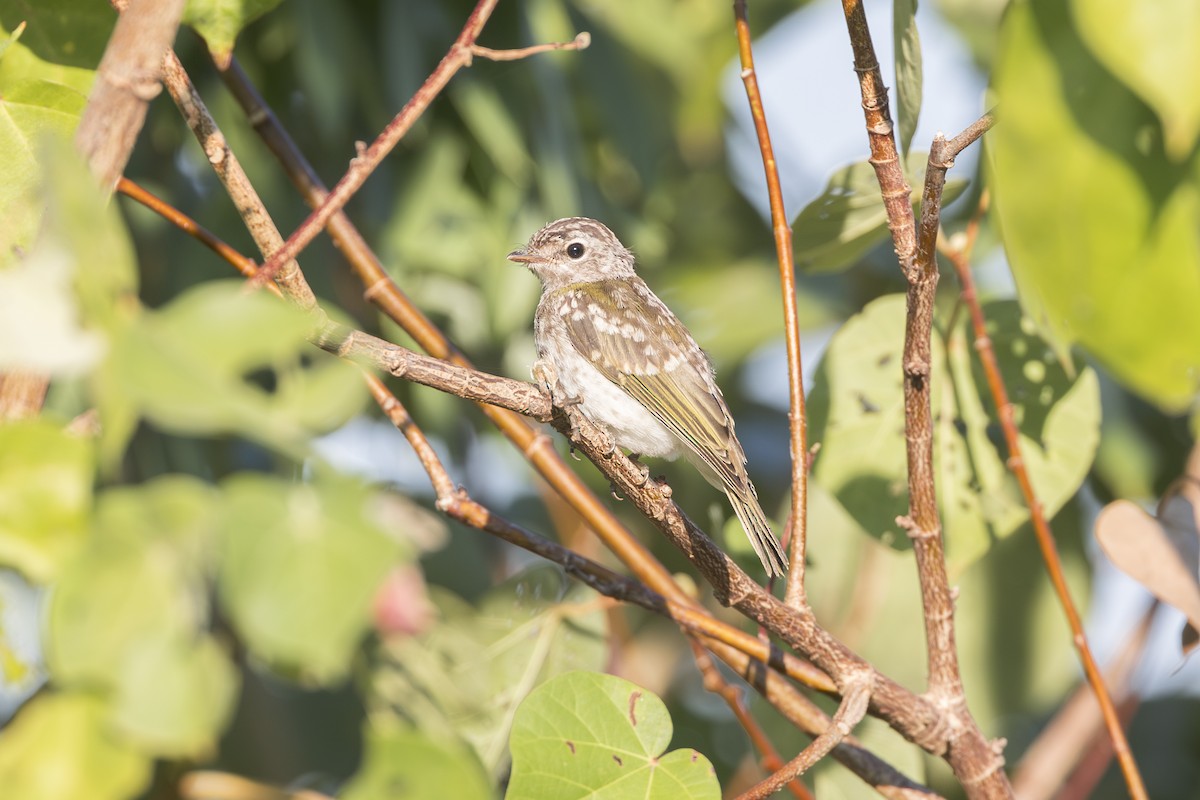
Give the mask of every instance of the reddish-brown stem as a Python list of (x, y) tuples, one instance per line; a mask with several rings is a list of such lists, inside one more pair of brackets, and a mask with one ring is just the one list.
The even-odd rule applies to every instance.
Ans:
[(733, 3), (741, 73), (750, 108), (763, 161), (779, 269), (788, 367), (791, 474), (791, 508), (786, 526), (791, 535), (786, 597), (788, 604), (798, 607), (806, 603), (804, 585), (807, 538), (807, 428), (796, 293), (795, 270), (791, 228), (786, 217), (780, 180), (755, 71), (745, 0), (737, 0)]
[(479, 0), (458, 36), (438, 65), (409, 101), (368, 147), (361, 150), (351, 161), (350, 167), (325, 199), (267, 261), (256, 280), (260, 283), (273, 279), (277, 271), (294, 258), (324, 229), (332, 216), (344, 207), (386, 156), (407, 133), (416, 121), (458, 71), (471, 63), (473, 46), (499, 0)]
[(829, 727), (795, 757), (761, 782), (739, 796), (737, 800), (764, 800), (777, 792), (785, 785), (802, 775), (849, 736), (852, 730), (863, 718), (867, 712), (871, 689), (871, 673), (863, 672), (859, 679), (849, 684)]
[(1103, 675), (1090, 649), (1081, 618), (1069, 590), (1053, 535), (1024, 463), (1015, 416), (987, 330), (986, 320), (979, 302), (967, 258), (962, 250), (946, 247), (942, 251), (952, 263), (962, 285), (961, 296), (970, 314), (977, 352), (995, 405), (1008, 452), (1007, 464), (1016, 479), (1030, 515), (1037, 542), (1054, 590), (1064, 611), (1089, 684), (1096, 697), (1111, 742), (1130, 794), (1136, 800), (1143, 800), (1148, 796), (1138, 767), (1128, 743), (1122, 722), (1105, 683)]
[[(693, 639), (690, 643), (694, 659), (703, 679), (706, 690), (721, 697), (744, 729), (754, 748), (759, 754), (763, 767), (772, 774), (782, 768), (784, 762), (769, 738), (747, 708), (741, 691), (726, 681), (708, 653), (700, 643)], [(785, 785), (798, 800), (813, 800), (813, 796), (800, 780), (792, 780)]]

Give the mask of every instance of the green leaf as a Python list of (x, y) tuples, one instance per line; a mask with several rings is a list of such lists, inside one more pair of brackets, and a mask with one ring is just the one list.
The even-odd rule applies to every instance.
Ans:
[(74, 89), (42, 79), (25, 79), (0, 91), (0, 152), (5, 154), (0, 161), (0, 266), (8, 261), (15, 248), (30, 250), (44, 212), (42, 203), (35, 201), (34, 191), (42, 179), (45, 155), (41, 149), (54, 142), (67, 149), (87, 99)]
[(277, 6), (283, 0), (188, 0), (183, 17), (183, 22), (192, 26), (204, 38), (213, 57), (221, 68), (227, 66), (231, 58), (235, 39), (248, 24)]
[[(839, 271), (855, 264), (863, 255), (888, 237), (887, 218), (874, 168), (865, 160), (840, 169), (832, 175), (823, 193), (804, 208), (794, 222), (796, 258), (799, 267), (807, 273)], [(915, 208), (919, 202), (928, 153), (910, 152), (906, 158), (906, 174), (913, 189), (911, 197)], [(966, 187), (966, 181), (947, 181), (943, 197), (943, 204), (951, 203)]]
[(1164, 152), (1160, 124), (1154, 113), (1091, 56), (1071, 24), (1067, 0), (1015, 3), (1005, 17), (994, 78), (1005, 120), (991, 135), (988, 150), (1002, 235), (1023, 306), (1055, 345), (1063, 361), (1072, 342), (1080, 342), (1123, 384), (1170, 411), (1182, 411), (1194, 400), (1200, 382), (1200, 237), (1196, 237), (1196, 220), (1200, 215), (1200, 158), (1183, 170)]
[[(241, 281), (216, 281), (194, 287), (160, 311), (147, 313), (114, 340), (111, 355), (100, 377), (98, 391), (104, 413), (142, 415), (164, 428), (191, 434), (235, 433), (295, 455), (313, 432), (337, 426), (362, 406), (363, 389), (353, 369), (314, 352), (306, 340), (313, 321), (299, 310), (262, 292), (247, 294)], [(278, 389), (272, 393), (247, 377), (258, 370), (276, 369)], [(311, 352), (318, 357), (313, 365), (301, 370), (298, 363)], [(119, 453), (115, 439), (108, 444)]]
[(671, 740), (672, 723), (665, 705), (656, 695), (628, 681), (602, 673), (571, 672), (548, 681), (530, 694), (517, 710), (511, 740), (513, 771), (506, 798), (601, 798), (609, 799), (628, 798), (673, 800), (685, 798), (720, 798), (720, 788), (710, 761), (696, 750), (682, 749), (663, 754)]
[(139, 795), (150, 781), (152, 764), (150, 759), (111, 736), (105, 725), (106, 706), (100, 699), (80, 693), (53, 693), (38, 697), (28, 703), (0, 733), (0, 781), (6, 797), (45, 800), (74, 800), (85, 797), (91, 800), (125, 800)]
[(533, 567), (490, 591), (477, 608), (445, 591), (430, 591), (441, 621), (423, 636), (388, 642), (388, 663), (382, 667), (376, 683), (388, 688), (381, 701), (423, 731), (440, 731), (471, 743), (484, 767), (498, 780), (507, 769), (507, 740), (515, 708), (537, 684), (571, 670), (603, 668), (608, 656), (605, 615), (593, 602), (595, 593), (569, 582), (556, 567)]
[(185, 637), (169, 634), (137, 640), (123, 656), (116, 689), (112, 719), (114, 727), (130, 741), (159, 757), (199, 759), (211, 756), (215, 751), (218, 739), (232, 714), (238, 685), (238, 675), (230, 659), (211, 636)]
[(61, 683), (113, 688), (122, 683), (131, 655), (144, 643), (169, 638), (188, 640), (208, 618), (205, 583), (214, 528), (217, 496), (194, 479), (168, 476), (135, 489), (109, 490), (99, 496), (93, 534), (87, 545), (63, 571), (49, 602), (47, 657), (54, 678)]
[(356, 481), (336, 476), (319, 476), (310, 484), (292, 484), (262, 475), (243, 474), (225, 481), (227, 515), (219, 571), (218, 594), (231, 622), (254, 655), (268, 663), (297, 674), (303, 680), (326, 685), (342, 680), (349, 670), (350, 662), (369, 626), (371, 602), (376, 589), (399, 555), (399, 543), (376, 524), (372, 517), (373, 491)]
[(67, 434), (58, 426), (46, 420), (10, 422), (0, 427), (0, 563), (14, 567), (35, 581), (47, 581), (53, 578), (84, 542), (87, 528), (87, 515), (91, 507), (95, 456), (93, 444), (88, 440)]
[[(901, 363), (905, 310), (904, 296), (894, 295), (874, 301), (836, 333), (816, 374), (810, 400), (810, 428), (822, 447), (814, 465), (813, 478), (838, 499), (864, 530), (896, 547), (910, 546), (894, 519), (908, 512)], [(964, 322), (932, 341), (932, 407), (934, 423), (934, 466), (948, 561), (956, 572), (984, 554), (996, 540), (1011, 535), (1029, 518), (1017, 486), (1006, 467), (1007, 456), (985, 380), (976, 366)], [(1079, 368), (1072, 376), (1059, 364), (1012, 301), (985, 304), (991, 340), (1015, 411), (1025, 465), (1047, 516), (1051, 518), (1076, 491), (1090, 467), (1098, 443), (1100, 414), (1098, 382), (1090, 368)]]
[(1161, 0), (1151, 3), (1141, 3), (1130, 0), (1070, 0), (1073, 18), (1085, 43), (1100, 61), (1144, 100), (1158, 114), (1164, 129), (1166, 150), (1173, 161), (1182, 162), (1191, 154), (1200, 131), (1200, 47), (1200, 5), (1190, 0)]
[(902, 152), (907, 153), (916, 129), (922, 102), (923, 88), (923, 70), (919, 34), (916, 22), (917, 0), (893, 0), (893, 35), (895, 58), (897, 105), (897, 113), (899, 125), (899, 141)]
[(365, 761), (341, 796), (346, 800), (375, 800), (379, 798), (402, 797), (408, 800), (440, 800), (453, 797), (457, 800), (483, 800), (494, 796), (486, 774), (470, 749), (461, 743), (453, 740), (439, 741), (412, 729), (390, 728), (386, 730), (367, 729)]
[[(94, 70), (100, 61), (117, 18), (115, 10), (107, 4), (90, 2), (90, 0), (55, 0), (51, 3), (40, 0), (11, 0), (0, 5), (0, 23), (6, 30), (14, 30), (22, 21), (27, 25), (18, 45), (29, 49), (38, 59), (47, 63)], [(55, 76), (45, 75), (52, 80)]]

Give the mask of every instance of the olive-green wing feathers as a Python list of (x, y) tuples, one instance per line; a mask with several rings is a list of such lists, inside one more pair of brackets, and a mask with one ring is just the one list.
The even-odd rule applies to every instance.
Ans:
[(686, 443), (729, 487), (742, 488), (745, 480), (739, 475), (746, 459), (731, 433), (731, 422), (726, 408), (711, 378), (707, 360), (679, 321), (645, 289), (627, 280), (573, 286), (566, 290), (586, 293), (586, 313), (565, 314), (561, 317), (572, 343), (604, 376), (622, 388)]

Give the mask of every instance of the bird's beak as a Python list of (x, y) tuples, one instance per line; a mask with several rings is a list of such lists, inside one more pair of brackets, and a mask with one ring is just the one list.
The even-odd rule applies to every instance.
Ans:
[(513, 262), (525, 264), (542, 263), (546, 260), (544, 257), (529, 253), (526, 249), (518, 249), (508, 254), (507, 259)]

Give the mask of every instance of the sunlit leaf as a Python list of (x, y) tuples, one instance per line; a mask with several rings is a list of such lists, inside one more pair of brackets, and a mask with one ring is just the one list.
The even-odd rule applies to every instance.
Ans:
[(227, 512), (219, 570), (218, 593), (231, 622), (255, 657), (310, 682), (329, 685), (345, 677), (352, 657), (369, 627), (371, 602), (377, 588), (401, 552), (398, 540), (379, 528), (372, 515), (373, 492), (361, 484), (342, 477), (323, 476), (304, 484), (293, 484), (263, 475), (243, 474), (224, 482)]
[(146, 751), (165, 757), (201, 759), (215, 752), (218, 738), (232, 714), (238, 681), (236, 670), (226, 654), (211, 636), (183, 637), (168, 634), (139, 640), (124, 654), (114, 697), (113, 724), (117, 731)]
[(125, 800), (139, 795), (151, 779), (151, 759), (111, 735), (106, 724), (106, 705), (98, 698), (81, 693), (55, 693), (34, 698), (0, 733), (0, 781), (6, 797), (45, 800), (74, 800), (85, 797), (91, 800)]
[(415, 730), (396, 728), (381, 731), (369, 729), (366, 736), (366, 753), (363, 764), (340, 796), (347, 800), (375, 800), (379, 798), (403, 796), (407, 800), (439, 800), (452, 797), (458, 800), (483, 800), (494, 796), (485, 772), (468, 746), (452, 740), (437, 740)]
[(1200, 131), (1200, 47), (1200, 5), (1190, 0), (1158, 0), (1149, 4), (1129, 0), (1071, 0), (1071, 10), (1080, 35), (1092, 52), (1119, 79), (1135, 91), (1158, 115), (1164, 127), (1166, 150), (1174, 161), (1183, 162), (1191, 153)]
[(78, 123), (87, 98), (72, 88), (41, 79), (26, 79), (0, 91), (0, 152), (5, 156), (0, 161), (0, 266), (11, 259), (15, 248), (27, 251), (31, 246), (44, 212), (42, 204), (35, 201), (35, 189), (42, 179), (46, 146), (54, 142), (66, 146)]
[[(1074, 341), (1086, 347), (1119, 381), (1168, 410), (1181, 411), (1192, 402), (1200, 385), (1200, 247), (1195, 221), (1200, 215), (1200, 164), (1195, 156), (1184, 170), (1164, 152), (1160, 123), (1151, 109), (1094, 59), (1072, 25), (1067, 0), (1014, 3), (1005, 18), (994, 78), (1005, 120), (993, 133), (989, 150), (1003, 239), (1024, 308), (1054, 341), (1062, 360)], [(1193, 97), (1179, 101), (1185, 108), (1197, 102)]]
[(16, 568), (33, 580), (44, 581), (52, 579), (85, 541), (88, 515), (91, 507), (95, 464), (94, 445), (88, 440), (67, 434), (57, 425), (47, 420), (12, 422), (0, 427), (0, 562)]
[[(304, 313), (264, 293), (247, 293), (239, 281), (219, 281), (196, 286), (159, 311), (145, 313), (135, 324), (114, 339), (112, 353), (101, 377), (102, 409), (145, 416), (165, 428), (188, 433), (211, 434), (230, 431), (296, 453), (312, 433), (338, 426), (361, 406), (365, 392), (354, 370), (316, 352), (306, 341), (313, 322)], [(275, 392), (248, 378), (258, 370), (277, 370)], [(301, 370), (300, 361), (311, 352), (316, 363)]]
[[(873, 302), (834, 336), (818, 370), (810, 398), (810, 436), (823, 445), (814, 465), (814, 478), (836, 498), (866, 531), (897, 547), (908, 547), (907, 539), (894, 520), (908, 512), (901, 363), (905, 310), (904, 297), (895, 294)], [(995, 540), (1010, 535), (1028, 519), (1028, 512), (1006, 467), (1007, 455), (984, 378), (972, 362), (973, 353), (962, 322), (945, 337), (934, 335), (931, 369), (935, 475), (948, 561), (957, 570), (984, 554)], [(1052, 516), (1073, 495), (1089, 469), (1098, 442), (1100, 409), (1095, 373), (1084, 367), (1071, 377), (1030, 330), (1012, 301), (984, 305), (990, 335), (1015, 411), (1025, 463), (1047, 516)]]
[(146, 642), (169, 637), (187, 641), (207, 618), (208, 612), (204, 584), (214, 532), (215, 496), (193, 479), (173, 477), (160, 479), (142, 487), (113, 490), (101, 494), (96, 511), (94, 529), (88, 544), (64, 569), (51, 596), (48, 611), (47, 658), (56, 681), (90, 687), (115, 687), (123, 681), (129, 655)]
[(641, 800), (719, 798), (721, 793), (711, 762), (696, 750), (680, 749), (664, 753), (671, 740), (672, 723), (665, 704), (656, 695), (628, 681), (601, 673), (571, 672), (557, 677), (536, 688), (517, 710), (511, 740), (513, 771), (506, 798), (637, 798)]

